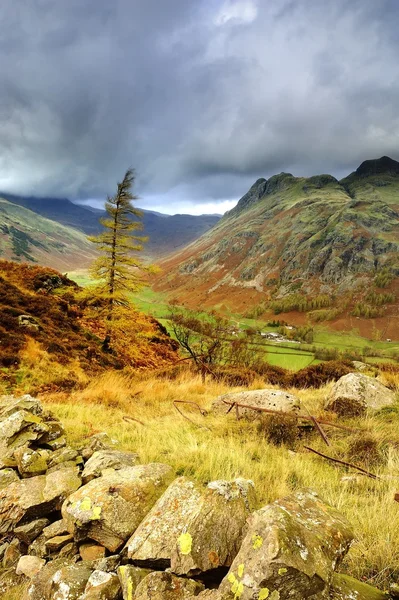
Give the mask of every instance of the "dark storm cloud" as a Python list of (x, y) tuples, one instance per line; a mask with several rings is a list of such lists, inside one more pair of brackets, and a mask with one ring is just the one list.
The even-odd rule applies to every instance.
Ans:
[(386, 154), (398, 159), (399, 45), (397, 33), (399, 6), (395, 0), (332, 0), (324, 3), (317, 0), (170, 0), (163, 2), (156, 0), (3, 0), (0, 9), (1, 90), (0, 95), (0, 189), (8, 192), (78, 198), (101, 198), (112, 190), (128, 165), (133, 164), (138, 174), (137, 188), (145, 207), (147, 198), (157, 198), (157, 206), (173, 211), (173, 203), (189, 211), (190, 203), (210, 203), (240, 197), (255, 178), (284, 170), (308, 175), (323, 171), (343, 176), (365, 159)]

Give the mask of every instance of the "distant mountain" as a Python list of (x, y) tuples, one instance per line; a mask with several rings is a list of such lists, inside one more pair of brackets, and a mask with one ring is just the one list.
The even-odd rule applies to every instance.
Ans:
[(43, 217), (32, 211), (0, 197), (0, 258), (10, 260), (35, 263), (52, 267), (63, 271), (75, 268), (85, 268), (92, 262), (96, 255), (93, 245), (87, 239), (86, 235), (82, 232)]
[[(220, 219), (220, 215), (169, 215), (141, 209), (143, 213), (143, 235), (148, 236), (149, 240), (145, 245), (144, 251), (147, 256), (154, 258), (167, 254), (185, 246), (213, 227)], [(13, 195), (5, 193), (0, 193), (0, 197), (4, 197), (11, 202), (28, 208), (38, 214), (91, 235), (97, 233), (102, 229), (98, 219), (106, 212), (99, 210), (73, 203), (67, 199), (43, 198), (30, 196), (26, 197)]]
[[(351, 298), (350, 302), (362, 301), (373, 305), (374, 300), (366, 299), (380, 281), (390, 289), (399, 291), (399, 163), (387, 157), (375, 160), (366, 161), (352, 174), (340, 181), (329, 175), (320, 175), (308, 178), (296, 177), (288, 173), (281, 173), (268, 179), (259, 178), (232, 210), (225, 214), (213, 229), (184, 249), (160, 262), (164, 274), (156, 281), (156, 288), (171, 293), (186, 304), (212, 307), (224, 304), (242, 312), (282, 299), (297, 298), (294, 308), (303, 298), (303, 306), (312, 299), (323, 295), (325, 304), (336, 306), (342, 298)], [(399, 319), (397, 300), (391, 303), (386, 310), (398, 333)], [(370, 310), (370, 315), (382, 311), (381, 307), (377, 310)], [(378, 302), (386, 302), (380, 294)]]

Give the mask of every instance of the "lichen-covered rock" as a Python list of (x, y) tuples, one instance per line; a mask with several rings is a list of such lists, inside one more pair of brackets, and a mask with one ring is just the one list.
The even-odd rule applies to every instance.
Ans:
[(365, 375), (361, 373), (349, 373), (338, 380), (334, 385), (327, 399), (325, 406), (326, 410), (331, 410), (343, 416), (354, 416), (362, 414), (369, 410), (377, 410), (387, 406), (392, 405), (395, 401), (395, 397), (394, 393), (374, 378)]
[(205, 588), (202, 584), (190, 579), (180, 578), (168, 572), (152, 572), (138, 584), (134, 596), (134, 600), (188, 600), (196, 596)]
[(47, 430), (47, 427), (40, 416), (31, 413), (25, 410), (20, 410), (10, 414), (10, 415), (0, 421), (0, 468), (7, 467), (15, 467), (17, 464), (14, 455), (15, 450), (35, 440)]
[(82, 560), (87, 561), (93, 561), (101, 559), (105, 557), (105, 548), (97, 544), (91, 543), (84, 543), (79, 546), (79, 553), (82, 558)]
[(5, 568), (15, 567), (19, 560), (21, 556), (21, 550), (20, 541), (15, 537), (8, 545), (4, 553), (2, 562), (2, 566)]
[(39, 401), (28, 394), (18, 397), (11, 395), (4, 395), (0, 397), (0, 421), (7, 417), (16, 412), (23, 410), (27, 411), (35, 415), (40, 415), (44, 412), (41, 403)]
[(153, 463), (125, 468), (118, 471), (114, 471), (99, 478), (91, 481), (72, 494), (65, 502), (62, 508), (62, 513), (70, 532), (74, 534), (76, 541), (92, 539), (98, 542), (112, 552), (116, 551), (130, 536), (161, 495), (173, 476), (171, 467), (161, 464)]
[(49, 539), (54, 537), (59, 536), (65, 535), (69, 533), (66, 521), (62, 519), (55, 521), (47, 526), (43, 530), (43, 534), (46, 539)]
[(83, 464), (83, 459), (79, 455), (79, 453), (74, 449), (68, 446), (63, 447), (58, 449), (51, 453), (48, 464), (49, 469), (68, 462), (69, 463), (73, 462), (75, 464)]
[(19, 560), (16, 569), (16, 575), (24, 575), (30, 579), (31, 579), (43, 568), (46, 563), (45, 560), (35, 556), (22, 555)]
[(19, 474), (23, 477), (30, 477), (46, 473), (50, 454), (48, 450), (40, 449), (35, 451), (27, 447), (21, 447), (14, 451), (14, 457), (16, 461)]
[(347, 521), (338, 511), (321, 501), (317, 495), (309, 491), (301, 491), (254, 512), (248, 520), (248, 529), (240, 550), (220, 587), (223, 599), (257, 600), (274, 599), (287, 600), (291, 598), (319, 600), (327, 598), (330, 582), (335, 568), (347, 551), (353, 538), (353, 534)]
[(62, 567), (53, 574), (49, 588), (49, 594), (41, 600), (80, 600), (85, 590), (88, 581), (93, 571), (90, 564), (91, 563), (79, 562), (72, 565)]
[(50, 522), (47, 518), (44, 517), (19, 526), (14, 529), (14, 533), (17, 538), (21, 541), (28, 545), (32, 543), (42, 532), (44, 528), (48, 526)]
[(54, 600), (52, 595), (50, 595), (54, 576), (58, 571), (64, 567), (70, 566), (74, 564), (74, 561), (63, 558), (58, 558), (49, 562), (40, 570), (37, 573), (32, 579), (23, 596), (22, 595), (22, 600)]
[(171, 484), (144, 519), (126, 544), (128, 558), (134, 560), (136, 564), (144, 563), (148, 566), (160, 568), (166, 568), (170, 566), (171, 557), (179, 537), (190, 522), (191, 518), (197, 513), (201, 502), (202, 488), (185, 477), (180, 477)]
[(98, 570), (95, 570), (90, 576), (87, 582), (84, 593), (80, 598), (80, 600), (119, 600), (121, 593), (121, 587), (119, 579), (116, 574)]
[(176, 540), (171, 559), (171, 571), (179, 575), (192, 575), (214, 569), (223, 566), (230, 566), (240, 548), (247, 519), (254, 507), (255, 503), (254, 485), (252, 481), (242, 479), (238, 479), (231, 482), (225, 481), (218, 481), (210, 482), (202, 495), (196, 511), (187, 519), (183, 530)]
[(117, 573), (121, 584), (123, 600), (132, 600), (137, 587), (141, 581), (151, 573), (151, 570), (146, 569), (129, 565), (124, 565), (117, 568)]
[(332, 580), (330, 594), (331, 600), (388, 600), (389, 595), (365, 583), (359, 581), (347, 575), (338, 574), (334, 573)]
[(117, 441), (109, 437), (106, 432), (101, 432), (94, 435), (89, 438), (89, 442), (82, 449), (81, 447), (80, 453), (85, 460), (87, 460), (97, 451), (110, 449), (114, 449), (117, 445)]
[(3, 468), (5, 469), (0, 469), (0, 490), (5, 488), (6, 487), (11, 483), (19, 480), (19, 478), (15, 470), (11, 468)]
[[(226, 414), (230, 406), (224, 402), (232, 403), (236, 402), (240, 404), (277, 411), (298, 413), (300, 409), (300, 402), (297, 397), (285, 391), (270, 389), (263, 389), (259, 390), (254, 390), (225, 394), (217, 398), (212, 405), (211, 413), (218, 414)], [(245, 408), (239, 407), (239, 415), (247, 419), (252, 420), (259, 418), (260, 412)], [(236, 413), (230, 411), (233, 415)]]
[(58, 536), (46, 540), (45, 545), (46, 550), (49, 555), (60, 550), (64, 546), (69, 543), (73, 542), (73, 537), (71, 533), (66, 535)]
[(117, 554), (101, 558), (93, 561), (93, 565), (95, 569), (107, 572), (116, 572), (121, 562), (121, 555)]
[(109, 449), (107, 450), (102, 450), (94, 452), (85, 465), (82, 475), (83, 482), (86, 483), (97, 477), (101, 476), (102, 472), (111, 468), (117, 470), (127, 467), (135, 466), (138, 462), (139, 459), (138, 454), (131, 452), (123, 452), (116, 450)]
[(12, 483), (6, 488), (0, 491), (0, 533), (5, 533), (13, 529), (23, 517), (27, 520), (36, 517), (42, 517), (54, 510), (59, 510), (66, 497), (79, 488), (81, 481), (76, 468), (72, 468), (53, 472), (49, 474), (28, 478)]

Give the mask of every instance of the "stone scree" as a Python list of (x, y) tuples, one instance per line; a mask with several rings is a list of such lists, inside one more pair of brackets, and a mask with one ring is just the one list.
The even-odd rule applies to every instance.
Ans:
[(380, 600), (387, 597), (376, 589), (335, 572), (353, 540), (352, 528), (340, 513), (326, 504), (311, 490), (303, 490), (256, 510), (255, 486), (250, 480), (212, 481), (205, 487), (184, 477), (175, 478), (170, 466), (158, 463), (141, 464), (137, 453), (117, 451), (114, 442), (105, 433), (92, 436), (85, 447), (77, 451), (68, 445), (60, 422), (35, 399), (27, 395), (18, 398), (3, 396), (0, 401), (0, 596), (17, 585), (24, 585), (22, 600), (204, 600), (299, 600), (303, 599)]

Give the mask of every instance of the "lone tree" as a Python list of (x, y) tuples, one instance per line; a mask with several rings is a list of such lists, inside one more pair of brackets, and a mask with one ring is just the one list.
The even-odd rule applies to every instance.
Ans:
[(144, 237), (135, 235), (134, 232), (142, 230), (143, 226), (141, 222), (133, 219), (142, 217), (142, 213), (132, 205), (132, 201), (138, 198), (131, 192), (135, 177), (133, 169), (128, 169), (122, 182), (117, 184), (117, 191), (115, 195), (107, 198), (105, 206), (107, 217), (99, 219), (105, 230), (97, 236), (90, 236), (89, 239), (99, 247), (100, 255), (91, 268), (91, 274), (94, 279), (101, 280), (96, 290), (99, 296), (105, 298), (106, 312), (106, 334), (103, 344), (104, 350), (110, 350), (112, 346), (113, 325), (117, 307), (129, 305), (128, 293), (137, 291), (146, 285), (143, 274), (155, 271), (153, 266), (144, 264), (135, 254), (143, 249), (143, 244), (148, 239)]

